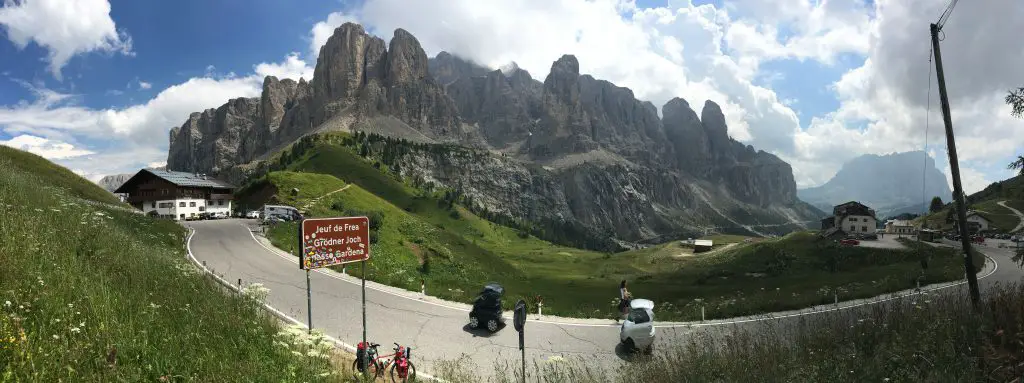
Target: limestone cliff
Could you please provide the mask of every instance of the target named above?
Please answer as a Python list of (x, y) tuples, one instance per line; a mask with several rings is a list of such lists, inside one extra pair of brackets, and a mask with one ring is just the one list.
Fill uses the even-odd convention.
[(256, 162), (307, 134), (332, 130), (362, 131), (424, 143), (452, 143), (488, 154), (474, 162), (441, 154), (406, 154), (400, 159), (403, 176), (428, 178), (442, 186), (467, 190), (482, 207), (518, 218), (569, 221), (622, 240), (642, 241), (699, 228), (815, 222), (818, 214), (798, 200), (791, 167), (777, 157), (731, 139), (721, 107), (707, 100), (699, 114), (679, 97), (662, 106), (662, 119), (653, 103), (638, 100), (630, 89), (580, 73), (580, 63), (572, 54), (557, 58), (542, 83), (513, 64), (496, 71), (445, 52), (429, 59), (417, 39), (407, 31), (397, 28), (389, 42), (367, 33), (359, 24), (347, 23), (337, 28), (320, 51), (312, 80), (265, 78), (261, 98), (235, 99), (218, 108), (192, 114), (182, 125), (171, 130), (168, 167), (173, 170), (227, 174), (238, 179)]

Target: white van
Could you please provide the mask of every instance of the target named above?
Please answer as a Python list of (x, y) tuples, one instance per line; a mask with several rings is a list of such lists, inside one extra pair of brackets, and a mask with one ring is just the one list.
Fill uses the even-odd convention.
[(268, 221), (275, 220), (290, 221), (302, 219), (302, 216), (296, 208), (284, 205), (264, 205), (262, 217), (265, 222)]

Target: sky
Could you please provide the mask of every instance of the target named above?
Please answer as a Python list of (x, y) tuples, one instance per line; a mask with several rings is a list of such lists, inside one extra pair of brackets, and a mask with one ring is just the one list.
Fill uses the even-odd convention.
[[(444, 50), (493, 68), (513, 62), (541, 80), (561, 54), (576, 54), (582, 72), (632, 89), (637, 97), (660, 106), (677, 96), (696, 106), (710, 99), (723, 107), (732, 138), (775, 154), (792, 165), (798, 188), (823, 185), (849, 160), (859, 155), (926, 150), (951, 180), (928, 28), (947, 7), (947, 0), (393, 0), (316, 1), (250, 0), (147, 2), (128, 0), (4, 0), (0, 15), (0, 143), (40, 154), (90, 179), (165, 164), (169, 130), (184, 123), (190, 113), (219, 106), (234, 97), (258, 97), (264, 75), (311, 80), (319, 48), (338, 25), (351, 20), (388, 41), (397, 27), (414, 33), (430, 56)], [(1009, 90), (1024, 85), (1024, 47), (1015, 40), (1024, 26), (1024, 1), (991, 0), (959, 3), (943, 27), (941, 48), (962, 181), (968, 194), (1015, 174), (1005, 166), (1024, 151), (1024, 119), (1013, 119), (1002, 99)]]

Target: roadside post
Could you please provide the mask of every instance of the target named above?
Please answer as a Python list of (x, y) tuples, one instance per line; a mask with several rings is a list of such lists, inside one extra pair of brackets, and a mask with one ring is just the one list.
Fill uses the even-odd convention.
[(539, 294), (536, 298), (538, 313), (538, 319), (541, 319), (542, 317), (543, 297)]
[(519, 349), (521, 350), (522, 366), (522, 382), (526, 383), (526, 374), (525, 370), (526, 368), (525, 353), (524, 338), (525, 326), (527, 311), (525, 300), (520, 299), (514, 306), (514, 326), (519, 335)]
[(306, 271), (307, 303), (307, 314), (309, 333), (313, 330), (312, 317), (310, 270), (355, 262), (362, 262), (362, 305), (363, 327), (363, 342), (366, 342), (365, 265), (370, 256), (369, 226), (368, 217), (343, 217), (304, 219), (300, 220), (299, 241), (298, 251), (300, 260), (299, 264), (300, 268)]

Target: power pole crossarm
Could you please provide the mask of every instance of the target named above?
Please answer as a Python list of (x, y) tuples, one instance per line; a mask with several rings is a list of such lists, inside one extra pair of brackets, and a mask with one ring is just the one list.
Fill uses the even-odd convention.
[(966, 210), (958, 163), (949, 105), (945, 83), (938, 35), (941, 28), (933, 22), (930, 26), (931, 37), (934, 54), (937, 80), (940, 96), (940, 101), (945, 129), (947, 148), (953, 184), (953, 191), (957, 216), (957, 222), (960, 234), (962, 247), (964, 252), (964, 263), (971, 301), (976, 312), (980, 309), (979, 302), (980, 296), (976, 273), (971, 252), (971, 245), (966, 218)]

